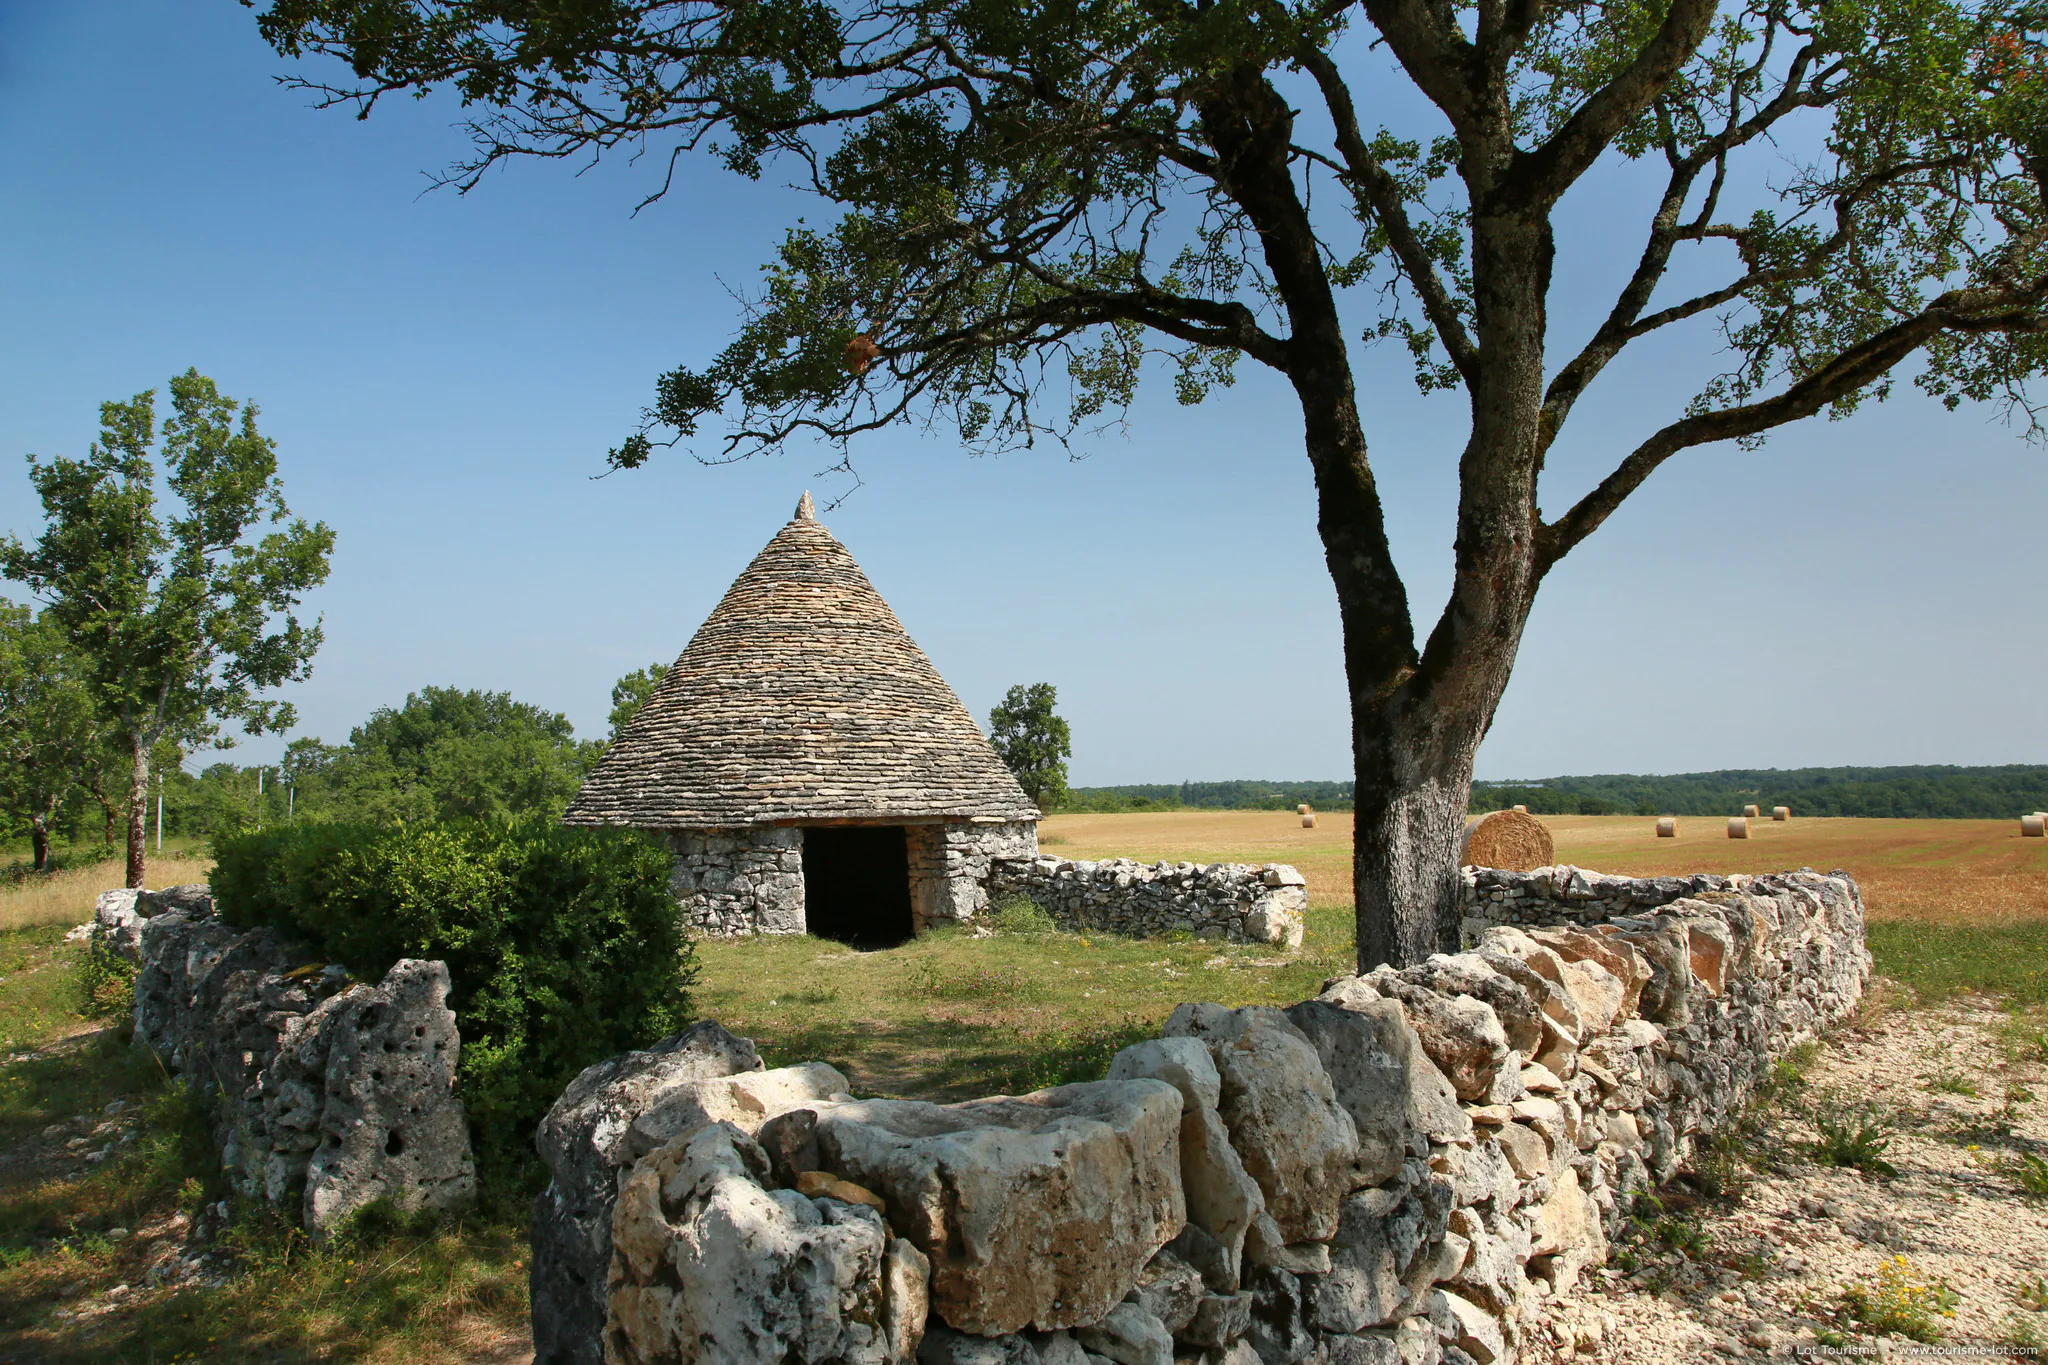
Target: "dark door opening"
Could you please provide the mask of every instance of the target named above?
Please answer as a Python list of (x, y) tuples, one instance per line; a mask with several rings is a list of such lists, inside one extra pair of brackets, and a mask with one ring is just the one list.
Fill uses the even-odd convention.
[(806, 928), (812, 935), (834, 939), (861, 948), (889, 947), (913, 937), (906, 834), (901, 826), (806, 827), (803, 842)]

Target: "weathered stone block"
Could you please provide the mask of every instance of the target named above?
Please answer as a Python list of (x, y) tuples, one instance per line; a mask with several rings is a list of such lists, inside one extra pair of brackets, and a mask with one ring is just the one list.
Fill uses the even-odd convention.
[(1050, 1330), (1098, 1320), (1136, 1284), (1141, 1268), (1181, 1227), (1187, 1218), (1179, 1178), (1180, 1094), (1166, 1083), (1142, 1079), (1074, 1084), (1021, 1097), (943, 1106), (907, 1101), (856, 1101), (817, 1112), (816, 1140), (821, 1166), (883, 1196), (891, 1223), (932, 1261), (932, 1307), (952, 1326), (987, 1336), (1033, 1327)]

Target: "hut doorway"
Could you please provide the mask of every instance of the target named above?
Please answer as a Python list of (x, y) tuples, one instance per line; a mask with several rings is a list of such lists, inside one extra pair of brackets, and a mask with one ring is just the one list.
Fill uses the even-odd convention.
[(906, 832), (902, 826), (818, 826), (804, 828), (802, 849), (806, 929), (812, 935), (834, 939), (862, 948), (888, 947), (909, 940), (914, 934), (910, 894)]

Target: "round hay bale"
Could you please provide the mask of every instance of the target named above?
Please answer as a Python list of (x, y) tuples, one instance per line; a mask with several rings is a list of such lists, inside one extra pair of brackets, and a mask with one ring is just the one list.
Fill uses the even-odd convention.
[(1760, 809), (1758, 805), (1751, 804), (1745, 806), (1743, 810), (1743, 817), (1752, 819), (1760, 817)]
[(1514, 812), (1524, 814), (1528, 814), (1528, 807), (1524, 804), (1518, 804), (1511, 807)]
[(1555, 860), (1553, 837), (1540, 821), (1522, 811), (1508, 810), (1493, 812), (1467, 826), (1461, 849), (1460, 864), (1523, 872), (1553, 865)]
[(1779, 822), (1789, 821), (1791, 814), (1789, 807), (1780, 805), (1773, 807), (1772, 814), (1773, 820)]
[(1727, 828), (1727, 837), (1731, 839), (1749, 839), (1749, 827), (1748, 818), (1743, 816), (1729, 818)]
[(1312, 812), (1304, 811), (1301, 815), (1301, 826), (1306, 829), (1312, 829), (1316, 827), (1316, 815)]
[(2036, 838), (2048, 837), (2048, 820), (2040, 815), (2029, 815), (2021, 818), (2021, 837)]
[(1310, 815), (1312, 813), (1310, 805), (1305, 802), (1297, 806), (1297, 813), (1304, 816)]
[(1656, 838), (1675, 838), (1678, 834), (1678, 824), (1676, 819), (1672, 817), (1662, 817), (1657, 820), (1655, 826)]

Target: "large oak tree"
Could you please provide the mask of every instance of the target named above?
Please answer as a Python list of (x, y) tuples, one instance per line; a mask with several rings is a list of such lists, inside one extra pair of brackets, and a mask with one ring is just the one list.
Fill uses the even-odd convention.
[[(1503, 692), (1539, 584), (1668, 458), (1881, 396), (1901, 369), (1942, 400), (2024, 399), (2044, 356), (2043, 185), (2048, 173), (2039, 10), (2013, 0), (661, 0), (266, 0), (258, 22), (281, 54), (339, 56), (354, 74), (295, 82), (367, 115), (382, 96), (451, 86), (471, 109), (475, 151), (447, 177), (465, 190), (499, 161), (650, 151), (671, 181), (705, 151), (749, 177), (775, 164), (836, 208), (827, 225), (791, 228), (731, 344), (707, 367), (663, 375), (646, 424), (611, 455), (633, 467), (665, 441), (711, 439), (728, 456), (808, 432), (843, 439), (905, 418), (951, 421), (969, 442), (998, 448), (1085, 426), (1128, 402), (1149, 359), (1161, 357), (1183, 401), (1197, 401), (1247, 359), (1281, 374), (1298, 397), (1321, 534), (1340, 607), (1357, 785), (1355, 878), (1360, 962), (1410, 961), (1456, 940), (1458, 844), (1474, 756)], [(1368, 348), (1388, 341), (1424, 387), (1462, 390), (1471, 420), (1459, 464), (1454, 583), (1443, 615), (1421, 633), (1390, 552), (1356, 380)], [(1580, 401), (1628, 346), (1673, 329), (1719, 325), (1731, 362), (1561, 512), (1538, 506), (1538, 478)], [(1639, 202), (1602, 201), (1610, 224), (1633, 217), (1636, 254), (1588, 335), (1557, 336), (1547, 314), (1559, 200), (1604, 160), (1644, 163), (1657, 183)]]

